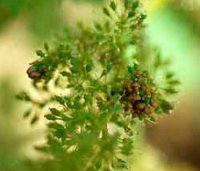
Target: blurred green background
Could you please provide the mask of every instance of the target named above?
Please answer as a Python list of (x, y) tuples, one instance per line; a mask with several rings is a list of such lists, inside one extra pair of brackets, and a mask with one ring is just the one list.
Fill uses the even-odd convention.
[[(164, 56), (170, 56), (173, 63), (172, 69), (175, 70), (182, 83), (175, 112), (171, 116), (167, 116), (159, 120), (157, 125), (149, 125), (144, 129), (143, 134), (139, 141), (139, 149), (133, 163), (134, 171), (191, 171), (200, 170), (200, 104), (200, 90), (199, 92), (200, 74), (200, 4), (200, 0), (143, 0), (142, 2), (148, 16), (147, 20), (146, 37), (151, 44), (159, 47)], [(33, 147), (38, 144), (44, 141), (44, 124), (42, 119), (38, 125), (31, 127), (28, 121), (23, 119), (22, 114), (27, 105), (15, 100), (15, 94), (23, 89), (30, 91), (31, 87), (30, 81), (27, 77), (25, 72), (29, 64), (35, 57), (34, 51), (38, 48), (42, 46), (43, 42), (50, 40), (65, 27), (72, 26), (82, 19), (85, 24), (90, 24), (102, 4), (104, 0), (17, 0), (0, 0), (0, 104), (0, 171), (30, 170), (28, 164), (23, 160), (30, 158), (35, 160), (42, 156), (36, 152)]]

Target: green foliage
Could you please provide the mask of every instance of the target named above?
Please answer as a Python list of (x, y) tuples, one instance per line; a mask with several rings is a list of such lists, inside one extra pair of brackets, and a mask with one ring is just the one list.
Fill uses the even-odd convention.
[[(50, 155), (52, 159), (41, 163), (40, 170), (49, 170), (89, 171), (104, 170), (108, 171), (115, 170), (128, 170), (128, 165), (127, 158), (133, 153), (134, 145), (134, 138), (137, 133), (137, 126), (147, 121), (149, 121), (159, 113), (168, 113), (172, 108), (171, 102), (167, 100), (168, 94), (173, 94), (175, 89), (174, 86), (179, 83), (174, 78), (173, 74), (167, 73), (164, 79), (167, 84), (171, 89), (164, 88), (160, 88), (158, 83), (153, 79), (154, 75), (148, 77), (138, 74), (143, 70), (140, 59), (141, 52), (144, 35), (143, 31), (145, 15), (141, 12), (140, 3), (136, 1), (125, 0), (121, 2), (112, 0), (107, 6), (103, 8), (103, 18), (102, 22), (95, 22), (94, 27), (90, 28), (79, 25), (79, 33), (69, 32), (70, 38), (58, 41), (54, 46), (44, 45), (44, 50), (37, 51), (38, 59), (32, 63), (27, 72), (29, 76), (33, 81), (33, 85), (40, 95), (40, 99), (35, 99), (24, 93), (20, 94), (18, 97), (23, 100), (32, 102), (32, 106), (24, 116), (28, 117), (31, 110), (32, 125), (38, 120), (40, 113), (44, 113), (47, 107), (51, 106), (45, 116), (48, 121), (48, 130), (47, 143), (37, 149)], [(141, 84), (148, 81), (148, 86), (156, 88), (156, 96), (160, 103), (156, 107), (155, 112), (140, 118), (134, 116), (127, 110), (122, 98), (126, 100), (123, 93), (125, 90), (123, 84), (133, 79)], [(155, 64), (150, 67), (156, 75), (156, 70), (162, 70), (164, 63), (156, 57), (154, 57)], [(141, 98), (145, 97), (143, 100), (148, 106), (151, 101), (146, 100), (146, 93), (139, 91)], [(149, 74), (152, 72), (147, 70), (145, 74)], [(113, 124), (113, 128), (109, 127)]]

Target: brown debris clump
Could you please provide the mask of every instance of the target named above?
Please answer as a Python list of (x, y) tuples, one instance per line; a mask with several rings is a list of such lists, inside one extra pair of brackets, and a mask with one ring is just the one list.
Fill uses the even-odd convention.
[(155, 83), (153, 81), (149, 76), (148, 72), (147, 71), (143, 71), (137, 70), (133, 72), (132, 79), (130, 80), (125, 81), (123, 86), (123, 90), (121, 98), (122, 101), (125, 105), (125, 110), (131, 112), (133, 117), (137, 116), (139, 117), (147, 115), (152, 115), (157, 107), (159, 106), (159, 102), (157, 98), (157, 94), (156, 90), (157, 90)]
[(35, 81), (40, 80), (38, 79), (43, 79), (45, 75), (45, 72), (41, 69), (37, 69), (33, 66), (30, 66), (26, 72), (27, 72), (29, 78), (30, 78)]

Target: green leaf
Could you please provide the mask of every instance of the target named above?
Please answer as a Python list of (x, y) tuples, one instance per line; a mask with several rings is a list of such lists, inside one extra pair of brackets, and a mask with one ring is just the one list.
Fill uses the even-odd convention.
[(167, 114), (171, 113), (169, 112), (172, 111), (174, 107), (173, 106), (171, 103), (163, 99), (160, 101), (160, 107), (161, 107), (163, 112)]
[(65, 103), (66, 103), (68, 107), (72, 107), (72, 103), (70, 98), (68, 97), (64, 97), (65, 101)]
[(87, 72), (90, 72), (92, 70), (93, 66), (93, 61), (92, 60), (88, 60), (86, 66), (85, 67)]
[(164, 91), (168, 94), (175, 94), (179, 92), (175, 89), (173, 88), (165, 88)]
[(82, 59), (75, 57), (74, 56), (71, 60), (71, 64), (74, 66), (77, 66), (77, 68), (79, 64), (80, 66), (81, 60)]
[(47, 51), (49, 51), (49, 47), (48, 43), (45, 42), (44, 45), (44, 49)]
[(119, 110), (120, 112), (123, 108), (124, 107), (120, 104), (115, 104), (112, 108), (111, 112), (114, 113), (119, 113)]
[(124, 0), (124, 4), (126, 10), (127, 9), (130, 7), (130, 0)]
[(113, 65), (111, 61), (107, 61), (109, 62), (106, 62), (106, 67), (108, 73), (112, 68)]
[(110, 16), (110, 14), (108, 9), (104, 7), (103, 10), (104, 14), (108, 16), (109, 18)]
[(96, 29), (96, 30), (101, 31), (102, 31), (102, 27), (99, 23), (95, 23), (94, 25)]
[(33, 125), (39, 120), (38, 116), (34, 116), (31, 120), (31, 125)]
[(71, 68), (71, 72), (74, 74), (78, 73), (79, 71), (78, 66), (74, 66)]
[(27, 101), (31, 101), (31, 99), (27, 93), (25, 92), (20, 92), (20, 93), (16, 95), (16, 98), (20, 100)]
[(135, 66), (128, 66), (128, 71), (131, 75), (135, 70)]
[(41, 152), (46, 153), (48, 152), (48, 147), (44, 146), (35, 146), (35, 150), (37, 150)]
[(36, 51), (37, 56), (44, 57), (45, 57), (45, 53), (43, 51), (39, 50)]
[(173, 86), (178, 85), (180, 85), (180, 81), (178, 80), (172, 80), (168, 81), (169, 84)]
[(84, 98), (86, 103), (91, 104), (93, 103), (93, 97), (89, 94), (90, 95), (87, 94), (83, 96), (85, 97)]
[(175, 75), (175, 73), (173, 72), (167, 72), (166, 75), (166, 79), (170, 79), (174, 77)]
[(113, 0), (110, 4), (111, 9), (114, 11), (116, 10), (116, 4)]
[(30, 109), (26, 111), (23, 116), (25, 118), (29, 117), (31, 115), (32, 111), (31, 109)]
[(122, 145), (123, 145), (121, 149), (122, 154), (126, 155), (127, 156), (132, 154), (133, 140), (130, 138), (124, 138), (123, 141)]
[(78, 97), (74, 99), (73, 104), (73, 108), (76, 109), (80, 109), (81, 105), (80, 100), (80, 98)]
[(144, 99), (145, 104), (150, 104), (151, 100), (151, 98), (145, 98), (145, 101)]
[(59, 96), (55, 96), (54, 99), (58, 102), (63, 105), (65, 105), (65, 99)]
[(48, 114), (44, 116), (46, 117), (45, 118), (49, 120), (52, 120), (53, 121), (57, 119), (54, 115)]
[(117, 159), (117, 160), (116, 164), (117, 168), (124, 169), (128, 170), (127, 161), (126, 161), (122, 159)]
[(143, 20), (147, 18), (147, 15), (143, 14), (142, 13), (140, 17), (141, 19), (142, 20)]
[(55, 108), (50, 108), (51, 113), (56, 116), (60, 116), (61, 114), (62, 113)]
[(71, 73), (66, 71), (62, 71), (61, 74), (61, 75), (65, 77), (69, 77), (71, 74)]
[(138, 0), (134, 1), (136, 2), (133, 2), (132, 6), (133, 10), (137, 9), (138, 8), (140, 4)]
[(131, 18), (135, 16), (135, 13), (131, 11), (131, 12), (128, 13), (128, 18)]
[(50, 108), (50, 110), (53, 116), (54, 115), (56, 120), (56, 118), (59, 118), (65, 121), (69, 120), (69, 117), (67, 116), (62, 112), (61, 112), (55, 108)]

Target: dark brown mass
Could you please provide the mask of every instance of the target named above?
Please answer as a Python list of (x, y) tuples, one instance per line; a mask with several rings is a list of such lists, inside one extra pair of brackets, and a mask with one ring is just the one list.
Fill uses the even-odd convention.
[(29, 77), (30, 78), (35, 81), (40, 79), (44, 78), (44, 71), (41, 69), (37, 69), (33, 66), (30, 66), (27, 71), (27, 73)]
[(135, 70), (137, 71), (133, 72), (132, 79), (130, 80), (125, 81), (123, 85), (123, 91), (121, 100), (125, 105), (125, 110), (131, 112), (133, 117), (137, 116), (142, 117), (140, 116), (150, 115), (154, 113), (155, 109), (159, 106), (159, 102), (157, 99), (156, 86), (152, 79), (149, 76), (148, 72), (146, 71)]

